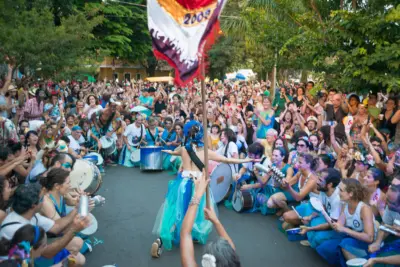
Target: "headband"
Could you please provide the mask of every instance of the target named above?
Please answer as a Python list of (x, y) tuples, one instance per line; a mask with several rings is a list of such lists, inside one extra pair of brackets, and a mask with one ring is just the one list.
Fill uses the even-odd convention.
[(34, 238), (32, 245), (32, 246), (36, 245), (39, 240), (40, 234), (40, 230), (38, 226), (34, 226), (35, 231)]

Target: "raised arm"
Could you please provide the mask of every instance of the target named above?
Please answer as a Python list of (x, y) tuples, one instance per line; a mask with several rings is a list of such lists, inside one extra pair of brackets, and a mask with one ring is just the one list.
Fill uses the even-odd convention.
[(215, 151), (208, 151), (209, 160), (211, 160), (223, 163), (233, 164), (237, 164), (251, 162), (254, 160), (249, 158), (245, 159), (229, 158), (227, 158), (214, 152)]
[(205, 192), (210, 180), (205, 181), (205, 172), (203, 172), (202, 178), (194, 180), (195, 186), (194, 194), (190, 202), (185, 216), (183, 221), (180, 235), (181, 243), (180, 247), (181, 255), (181, 262), (183, 267), (198, 267), (195, 259), (193, 242), (192, 237), (192, 230), (195, 218), (198, 211), (198, 207)]
[(330, 140), (333, 148), (335, 152), (338, 156), (341, 154), (341, 148), (336, 141), (334, 130), (337, 124), (336, 123), (335, 121), (335, 126), (333, 127), (332, 125), (330, 128)]

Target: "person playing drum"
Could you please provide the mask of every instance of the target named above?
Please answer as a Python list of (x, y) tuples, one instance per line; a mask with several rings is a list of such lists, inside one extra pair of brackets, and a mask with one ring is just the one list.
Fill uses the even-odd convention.
[[(61, 168), (54, 168), (49, 171), (47, 175), (40, 178), (40, 183), (46, 191), (44, 195), (41, 199), (42, 204), (40, 214), (55, 221), (65, 221), (64, 217), (66, 217), (68, 213), (66, 204), (67, 205), (74, 207), (78, 205), (79, 201), (68, 196), (70, 189), (70, 172)], [(91, 247), (89, 243), (83, 242), (81, 237), (76, 234), (76, 235), (65, 248), (73, 254), (83, 253), (84, 255)], [(89, 208), (94, 209), (94, 201), (90, 199)], [(82, 247), (79, 245), (83, 243)], [(56, 235), (51, 237), (57, 237)], [(84, 257), (81, 254), (80, 257)]]
[[(118, 131), (121, 126), (121, 116), (117, 109), (117, 103), (111, 98), (110, 102), (106, 108), (93, 113), (91, 119), (97, 131), (102, 136), (107, 136), (108, 138), (112, 138), (115, 142), (117, 138), (116, 132)], [(117, 155), (111, 155), (111, 157), (105, 158), (107, 162), (112, 163), (112, 158)], [(117, 121), (113, 128), (112, 121)]]
[[(165, 128), (161, 135), (161, 144), (165, 150), (173, 150), (177, 147), (173, 142), (176, 138), (176, 132), (174, 131), (172, 118), (168, 117), (164, 120), (164, 122)], [(163, 154), (163, 169), (166, 170), (171, 169), (172, 164), (171, 164), (170, 160), (171, 156), (167, 154)]]
[(141, 142), (143, 145), (148, 146), (157, 146), (160, 144), (159, 139), (159, 135), (165, 130), (162, 128), (157, 126), (156, 124), (156, 120), (154, 117), (150, 117), (148, 123), (148, 127), (145, 135)]
[(145, 128), (143, 124), (143, 117), (139, 113), (136, 117), (136, 121), (127, 126), (123, 135), (124, 145), (121, 152), (119, 160), (119, 164), (128, 167), (138, 167), (140, 163), (140, 158), (136, 161), (131, 161), (131, 154), (137, 151), (139, 152), (139, 146), (145, 135)]
[(81, 153), (82, 151), (86, 151), (86, 149), (84, 146), (85, 140), (82, 136), (82, 128), (79, 126), (74, 126), (72, 129), (72, 134), (69, 136), (68, 137), (70, 141), (69, 146), (72, 150), (71, 153), (74, 157), (78, 159), (81, 158)]
[[(172, 243), (179, 244), (180, 229), (187, 209), (189, 205), (199, 205), (199, 210), (203, 210), (206, 204), (206, 198), (203, 196), (200, 200), (193, 196), (194, 190), (194, 186), (193, 179), (197, 179), (202, 177), (202, 173), (204, 158), (203, 127), (198, 121), (190, 121), (184, 127), (184, 132), (186, 139), (185, 146), (175, 151), (167, 150), (162, 151), (171, 155), (180, 156), (182, 159), (182, 172), (178, 174), (177, 178), (169, 182), (168, 191), (165, 200), (160, 209), (153, 229), (153, 233), (158, 236), (151, 248), (151, 256), (159, 258), (162, 252), (162, 246), (168, 250), (172, 249)], [(206, 243), (208, 236), (212, 229), (212, 223), (205, 219), (204, 212), (199, 212), (196, 217), (192, 233), (193, 237), (202, 244)], [(219, 155), (212, 151), (208, 151), (209, 159), (219, 162), (237, 164), (250, 162), (254, 159), (241, 159), (229, 158)], [(210, 191), (210, 204), (215, 205), (212, 195)]]
[[(259, 189), (257, 194), (256, 201), (259, 208), (262, 214), (274, 214), (277, 210), (273, 207), (267, 207), (267, 201), (269, 200), (270, 196), (277, 192), (276, 186), (279, 186), (279, 182), (270, 178), (275, 174), (271, 171), (267, 173), (261, 173), (258, 169), (254, 168), (254, 174), (257, 180), (257, 183), (244, 185), (241, 188), (242, 191), (246, 190)], [(272, 167), (276, 167), (280, 172), (282, 172), (286, 179), (291, 179), (293, 174), (293, 170), (291, 166), (283, 161), (287, 155), (287, 151), (281, 147), (276, 147), (272, 152)], [(251, 145), (248, 150), (250, 150)]]

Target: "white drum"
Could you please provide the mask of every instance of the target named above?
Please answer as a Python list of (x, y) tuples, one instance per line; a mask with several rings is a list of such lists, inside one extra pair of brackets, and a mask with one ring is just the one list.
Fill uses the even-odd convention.
[(98, 224), (97, 220), (93, 214), (89, 213), (90, 221), (90, 225), (81, 231), (80, 233), (87, 236), (93, 235), (97, 230), (98, 228)]
[(115, 140), (112, 138), (106, 137), (108, 136), (104, 136), (100, 138), (100, 143), (101, 141), (102, 148), (107, 156), (113, 154), (116, 150), (117, 149)]
[(130, 160), (134, 163), (139, 163), (141, 158), (140, 155), (140, 149), (135, 149), (135, 148), (131, 151), (131, 155)]
[(103, 161), (103, 157), (98, 153), (94, 152), (91, 152), (87, 154), (82, 158), (92, 162), (96, 165), (102, 165), (104, 160)]
[(74, 167), (70, 174), (71, 184), (71, 188), (79, 188), (88, 193), (92, 195), (96, 193), (100, 188), (102, 183), (102, 179), (101, 174), (99, 170), (96, 165), (89, 161), (82, 159), (77, 159), (74, 165)]

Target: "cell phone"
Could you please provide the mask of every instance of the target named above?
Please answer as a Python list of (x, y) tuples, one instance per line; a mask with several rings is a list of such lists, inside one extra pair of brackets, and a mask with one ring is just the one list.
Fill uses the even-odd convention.
[(258, 127), (258, 119), (256, 119), (254, 120), (253, 121), (254, 126)]

